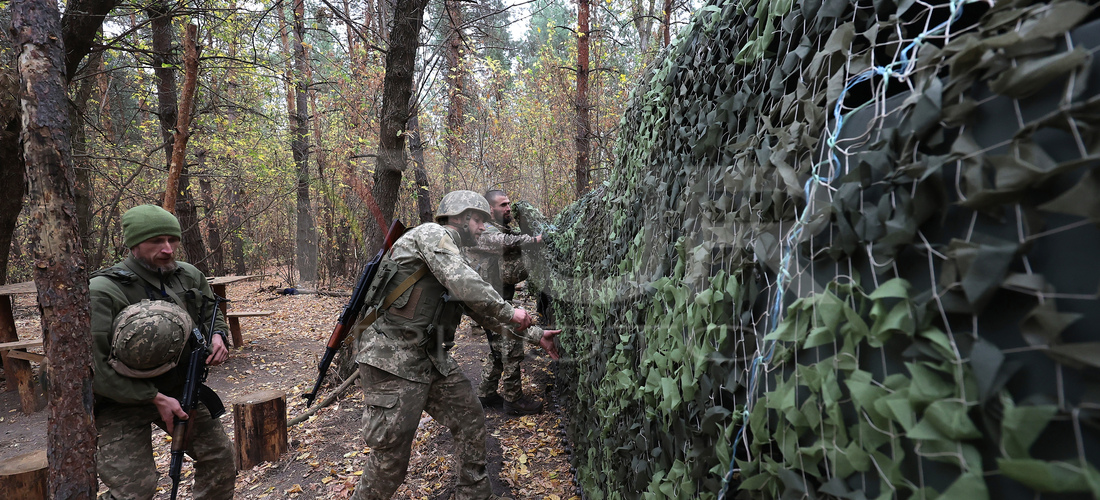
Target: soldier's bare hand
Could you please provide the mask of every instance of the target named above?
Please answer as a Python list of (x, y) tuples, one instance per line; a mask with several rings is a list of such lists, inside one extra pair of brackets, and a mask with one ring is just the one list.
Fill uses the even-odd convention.
[(521, 308), (515, 308), (511, 321), (513, 323), (517, 325), (515, 329), (517, 331), (523, 331), (532, 325), (535, 319), (525, 310)]
[(222, 335), (214, 334), (212, 336), (210, 348), (210, 354), (206, 359), (206, 364), (212, 366), (219, 365), (228, 359), (228, 350), (224, 342)]
[(188, 414), (183, 410), (178, 400), (158, 392), (154, 398), (153, 403), (165, 425), (166, 430), (170, 435), (173, 431), (175, 418), (179, 418), (185, 420), (188, 418)]
[(556, 360), (560, 358), (554, 338), (561, 333), (561, 330), (544, 330), (543, 335), (538, 344), (550, 355), (552, 359)]

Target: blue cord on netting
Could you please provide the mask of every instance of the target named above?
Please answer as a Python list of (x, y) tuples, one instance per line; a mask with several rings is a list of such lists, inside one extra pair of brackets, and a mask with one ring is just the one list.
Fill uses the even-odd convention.
[[(839, 177), (842, 165), (836, 151), (838, 138), (847, 117), (869, 105), (871, 101), (861, 104), (845, 113), (842, 108), (845, 97), (855, 86), (869, 80), (875, 75), (882, 76), (887, 84), (892, 76), (902, 81), (907, 79), (917, 59), (916, 53), (925, 39), (944, 32), (961, 14), (961, 5), (982, 0), (952, 0), (949, 5), (950, 15), (947, 20), (917, 35), (898, 55), (898, 59), (886, 65), (874, 67), (857, 74), (847, 82), (838, 97), (832, 113), (835, 125), (827, 134), (828, 159), (813, 166), (810, 176), (802, 187), (807, 196), (807, 203), (784, 240), (780, 265), (777, 272), (776, 291), (766, 321), (765, 330), (768, 334), (774, 332), (783, 316), (783, 306), (786, 290), (793, 276), (789, 270), (795, 246), (800, 239), (812, 213), (813, 196), (819, 186), (827, 187)], [(761, 366), (770, 361), (774, 353), (776, 340), (765, 341), (762, 355), (755, 356), (750, 368), (746, 405), (742, 413), (742, 422), (736, 434), (731, 451), (729, 470), (723, 479), (718, 498), (722, 499), (726, 494), (736, 467), (736, 450), (746, 433), (748, 419), (752, 406), (756, 399), (757, 381)], [(831, 167), (827, 176), (822, 175), (823, 166)]]

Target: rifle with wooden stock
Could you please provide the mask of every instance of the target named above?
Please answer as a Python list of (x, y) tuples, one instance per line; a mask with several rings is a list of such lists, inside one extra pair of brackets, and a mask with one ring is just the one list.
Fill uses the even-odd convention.
[(179, 485), (184, 454), (189, 449), (192, 428), (191, 424), (198, 402), (202, 401), (211, 414), (212, 418), (217, 418), (225, 412), (224, 404), (214, 391), (203, 384), (209, 371), (205, 361), (209, 354), (209, 344), (207, 339), (213, 337), (219, 302), (227, 301), (219, 296), (214, 295), (210, 324), (205, 337), (199, 327), (195, 327), (192, 332), (196, 344), (191, 352), (182, 396), (180, 400), (181, 409), (188, 414), (188, 419), (175, 418), (173, 426), (169, 475), (172, 481), (171, 499), (176, 500)]
[(388, 230), (382, 247), (371, 261), (367, 264), (357, 282), (351, 297), (345, 306), (328, 341), (325, 352), (319, 364), (319, 374), (312, 391), (302, 395), (307, 401), (307, 408), (311, 406), (324, 380), (332, 361), (363, 309), (365, 296), (376, 275), (383, 256), (407, 229), (400, 221), (394, 220)]

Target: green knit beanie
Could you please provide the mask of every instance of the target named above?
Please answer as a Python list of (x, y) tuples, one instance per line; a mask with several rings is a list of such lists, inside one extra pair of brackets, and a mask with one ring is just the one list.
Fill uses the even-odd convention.
[(181, 228), (179, 222), (175, 216), (166, 210), (156, 205), (140, 205), (125, 212), (122, 217), (122, 224), (125, 246), (130, 249), (150, 238), (164, 235), (181, 237)]

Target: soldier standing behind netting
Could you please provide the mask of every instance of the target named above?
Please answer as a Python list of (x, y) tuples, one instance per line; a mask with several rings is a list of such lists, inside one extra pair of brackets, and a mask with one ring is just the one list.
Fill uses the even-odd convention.
[[(526, 274), (521, 257), (522, 247), (542, 242), (542, 235), (534, 236), (515, 234), (508, 225), (512, 220), (510, 199), (503, 190), (490, 190), (484, 195), (490, 206), (491, 219), (486, 226), (485, 232), (479, 237), (477, 246), (466, 249), (472, 266), (505, 300), (510, 301), (514, 296), (516, 284), (524, 279)], [(503, 335), (482, 327), (488, 339), (491, 354), (486, 360), (482, 374), (482, 380), (477, 391), (479, 399), (485, 407), (503, 405), (504, 411), (512, 415), (528, 415), (542, 411), (543, 403), (528, 397), (523, 393), (520, 365), (525, 355), (524, 343), (509, 335)]]
[(357, 360), (364, 388), (363, 437), (372, 452), (368, 454), (362, 476), (351, 497), (357, 500), (390, 498), (405, 478), (421, 413), (425, 412), (450, 429), (455, 443), (456, 500), (481, 500), (493, 498), (486, 471), (486, 430), (484, 410), (475, 396), (472, 385), (450, 354), (456, 329), (464, 312), (485, 326), (502, 333), (511, 332), (513, 323), (526, 341), (543, 346), (556, 360), (557, 354), (553, 339), (560, 331), (529, 327), (532, 319), (524, 309), (514, 308), (469, 266), (460, 248), (474, 245), (491, 213), (483, 196), (471, 191), (456, 191), (445, 195), (436, 214), (436, 223), (422, 223), (399, 238), (382, 261), (377, 274), (366, 295), (365, 304), (381, 308), (377, 321), (360, 333)]
[[(98, 434), (97, 471), (100, 479), (109, 489), (104, 499), (151, 499), (156, 492), (158, 476), (154, 461), (150, 423), (157, 425), (171, 433), (175, 418), (188, 419), (178, 400), (185, 382), (187, 358), (195, 341), (190, 332), (197, 324), (211, 339), (207, 365), (218, 365), (228, 358), (225, 321), (214, 305), (214, 295), (204, 275), (195, 266), (174, 260), (182, 234), (177, 217), (156, 205), (140, 205), (122, 215), (123, 237), (132, 254), (115, 266), (92, 273), (90, 284), (91, 331), (93, 336), (95, 417)], [(202, 393), (192, 422), (190, 454), (195, 462), (194, 499), (232, 499), (236, 475), (232, 444), (213, 412), (225, 411), (211, 389)], [(205, 331), (215, 313), (213, 334)]]

